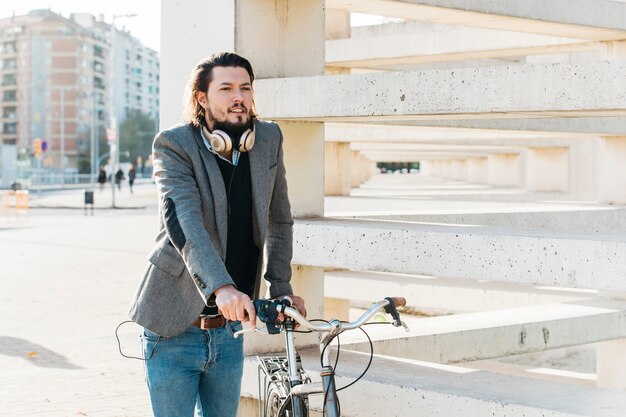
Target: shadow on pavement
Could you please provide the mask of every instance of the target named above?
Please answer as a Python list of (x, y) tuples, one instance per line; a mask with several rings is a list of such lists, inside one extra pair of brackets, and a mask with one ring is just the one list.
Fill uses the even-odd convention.
[(36, 366), (50, 368), (73, 369), (83, 369), (71, 363), (63, 356), (40, 345), (36, 344), (24, 339), (6, 336), (0, 336), (0, 354), (10, 356), (21, 358)]

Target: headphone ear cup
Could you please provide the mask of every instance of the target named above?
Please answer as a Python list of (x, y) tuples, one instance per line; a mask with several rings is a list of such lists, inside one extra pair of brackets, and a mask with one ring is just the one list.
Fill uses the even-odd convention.
[(239, 151), (242, 152), (248, 152), (253, 148), (255, 140), (255, 134), (254, 130), (247, 129), (242, 135), (239, 142)]
[(211, 146), (216, 152), (228, 152), (232, 150), (232, 143), (231, 139), (228, 134), (220, 130), (215, 130), (207, 136)]

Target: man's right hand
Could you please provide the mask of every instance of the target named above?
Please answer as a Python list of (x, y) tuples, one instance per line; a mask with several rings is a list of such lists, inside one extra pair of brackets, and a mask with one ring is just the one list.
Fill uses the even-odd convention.
[(215, 297), (215, 303), (222, 314), (227, 320), (244, 322), (249, 320), (252, 329), (256, 329), (256, 312), (253, 304), (250, 298), (245, 294), (239, 291), (233, 285), (227, 285), (221, 287), (214, 291)]

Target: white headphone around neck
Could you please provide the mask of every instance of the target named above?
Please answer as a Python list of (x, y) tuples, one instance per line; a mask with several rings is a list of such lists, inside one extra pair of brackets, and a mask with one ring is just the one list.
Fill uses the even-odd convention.
[[(203, 125), (203, 132), (210, 144), (212, 149), (218, 152), (230, 152), (233, 148), (233, 142), (229, 135), (225, 132), (217, 129), (210, 133), (207, 128)], [(240, 152), (248, 152), (253, 148), (255, 140), (255, 134), (254, 130), (248, 129), (240, 136), (237, 149)]]

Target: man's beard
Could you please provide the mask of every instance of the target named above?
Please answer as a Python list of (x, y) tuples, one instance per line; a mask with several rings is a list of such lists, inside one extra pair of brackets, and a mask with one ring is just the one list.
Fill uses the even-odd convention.
[(212, 130), (221, 130), (225, 132), (232, 138), (238, 138), (248, 129), (252, 129), (252, 118), (249, 112), (249, 110), (244, 107), (243, 108), (246, 113), (241, 113), (241, 116), (247, 116), (247, 120), (239, 122), (230, 122), (229, 120), (217, 121), (210, 108), (207, 109), (208, 113), (208, 120), (213, 123)]

